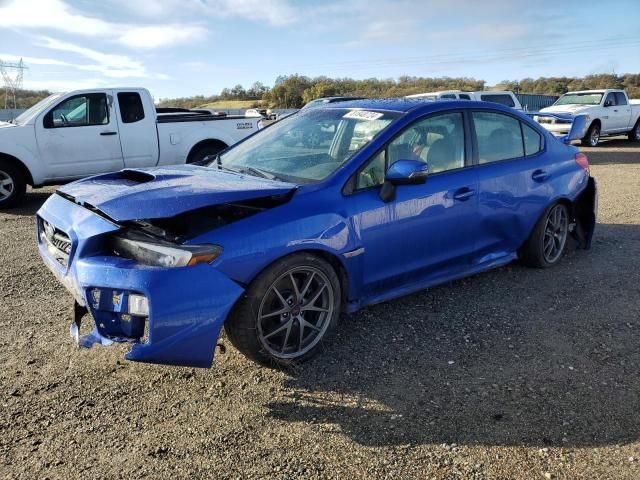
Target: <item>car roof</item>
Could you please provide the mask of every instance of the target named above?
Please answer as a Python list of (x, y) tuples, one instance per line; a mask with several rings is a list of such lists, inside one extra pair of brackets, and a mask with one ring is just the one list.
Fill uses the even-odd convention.
[(347, 101), (336, 103), (329, 103), (317, 108), (325, 109), (334, 108), (342, 109), (346, 108), (351, 109), (380, 110), (392, 111), (404, 113), (420, 109), (420, 113), (428, 113), (431, 111), (445, 110), (455, 108), (466, 108), (473, 107), (478, 108), (499, 110), (511, 113), (516, 112), (513, 108), (504, 106), (498, 103), (463, 100), (441, 100), (437, 102), (430, 101), (418, 98), (390, 98), (386, 99), (368, 99)]

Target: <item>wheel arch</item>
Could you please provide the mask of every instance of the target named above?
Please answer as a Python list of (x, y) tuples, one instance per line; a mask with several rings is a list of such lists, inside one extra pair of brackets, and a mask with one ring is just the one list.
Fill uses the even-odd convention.
[[(284, 255), (272, 259), (258, 270), (255, 273), (248, 281), (241, 283), (245, 290), (251, 282), (253, 282), (258, 278), (269, 268), (275, 263), (293, 255), (304, 254), (308, 254), (313, 255), (327, 262), (334, 270), (340, 283), (340, 292), (343, 300), (342, 305), (343, 310), (349, 302), (349, 295), (351, 291), (351, 279), (346, 266), (342, 260), (339, 254), (324, 249), (310, 247), (288, 252)], [(239, 298), (236, 305), (240, 300)]]
[(19, 168), (25, 179), (27, 184), (33, 186), (34, 182), (32, 175), (29, 169), (24, 162), (23, 162), (18, 158), (12, 155), (0, 152), (0, 160), (4, 160), (10, 162), (14, 164)]
[(197, 151), (206, 146), (210, 146), (221, 147), (221, 150), (226, 148), (230, 145), (221, 140), (212, 138), (201, 140), (194, 145), (193, 145), (188, 154), (186, 158), (186, 162), (190, 163), (193, 156)]

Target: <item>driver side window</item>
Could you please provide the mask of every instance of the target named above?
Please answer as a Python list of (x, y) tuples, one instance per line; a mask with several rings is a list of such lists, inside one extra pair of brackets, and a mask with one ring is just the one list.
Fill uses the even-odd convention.
[(109, 111), (106, 94), (101, 93), (99, 94), (84, 94), (71, 97), (62, 102), (55, 107), (45, 116), (44, 123), (45, 128), (57, 128), (86, 126), (105, 125), (109, 123)]
[(465, 167), (465, 145), (463, 117), (461, 112), (435, 115), (412, 124), (391, 142), (387, 147), (368, 162), (358, 173), (356, 181), (356, 189), (362, 189), (382, 185), (387, 167), (399, 160), (416, 160), (426, 162), (429, 167), (429, 173), (437, 173)]

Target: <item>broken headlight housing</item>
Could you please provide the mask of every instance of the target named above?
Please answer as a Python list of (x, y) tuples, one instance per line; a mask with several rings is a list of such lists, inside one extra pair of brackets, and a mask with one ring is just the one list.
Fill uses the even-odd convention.
[(208, 244), (202, 245), (181, 245), (155, 238), (145, 234), (132, 231), (125, 231), (110, 238), (110, 248), (114, 254), (120, 257), (134, 260), (141, 265), (154, 266), (169, 268), (176, 267), (192, 266), (204, 263), (212, 263), (223, 251), (221, 246)]

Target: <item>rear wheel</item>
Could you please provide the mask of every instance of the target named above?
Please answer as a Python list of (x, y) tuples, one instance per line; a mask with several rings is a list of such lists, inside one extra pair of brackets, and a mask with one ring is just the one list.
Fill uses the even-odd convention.
[(631, 141), (636, 142), (640, 142), (640, 118), (636, 123), (633, 129), (628, 134), (628, 139)]
[(520, 253), (521, 258), (526, 265), (539, 268), (544, 268), (552, 266), (558, 263), (562, 257), (566, 246), (569, 230), (569, 212), (567, 208), (564, 204), (558, 203), (550, 207), (539, 220), (529, 238), (523, 247)]
[(227, 147), (221, 143), (213, 143), (211, 144), (207, 144), (200, 147), (191, 152), (186, 163), (198, 165), (203, 165), (209, 161), (208, 157), (213, 157)]
[(269, 267), (251, 283), (244, 296), (239, 302), (225, 324), (225, 330), (234, 346), (253, 361), (268, 365), (285, 365), (308, 360), (316, 354), (335, 327), (339, 318), (341, 303), (340, 283), (334, 270), (327, 262), (311, 254), (301, 253), (283, 258)]
[(595, 147), (598, 145), (600, 137), (600, 124), (593, 122), (589, 128), (585, 136), (582, 138), (581, 143), (584, 146)]
[(8, 208), (17, 205), (22, 199), (26, 190), (26, 183), (22, 171), (13, 164), (4, 160), (0, 160), (0, 209)]

